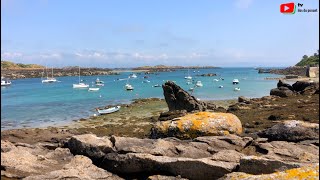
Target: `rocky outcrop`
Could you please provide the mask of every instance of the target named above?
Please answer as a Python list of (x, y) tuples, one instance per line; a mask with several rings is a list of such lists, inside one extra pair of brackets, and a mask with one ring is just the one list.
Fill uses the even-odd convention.
[(182, 88), (171, 81), (167, 81), (166, 83), (162, 85), (162, 86), (164, 92), (164, 96), (169, 109), (169, 111), (180, 110), (186, 110), (187, 112), (198, 111), (202, 111), (206, 110), (207, 107), (205, 102), (198, 101), (195, 97), (190, 95), (187, 91), (183, 90)]
[(181, 178), (181, 176), (175, 176), (177, 177), (173, 176), (158, 175), (152, 175), (154, 176), (150, 176), (146, 179), (149, 180), (189, 180), (185, 178)]
[(262, 131), (258, 133), (259, 136), (268, 138), (271, 140), (276, 140), (291, 141), (296, 142), (306, 140), (318, 140), (319, 138), (319, 124), (314, 123), (310, 123), (302, 121), (293, 120), (289, 120), (277, 124), (272, 127)]
[(271, 88), (270, 95), (273, 95), (281, 97), (289, 97), (293, 95), (294, 95), (293, 90), (292, 92), (289, 88), (285, 87), (281, 87), (272, 89)]
[(315, 86), (316, 84), (317, 83), (313, 83), (302, 81), (298, 81), (292, 85), (294, 91), (299, 92), (303, 91), (304, 89), (310, 86)]
[(188, 114), (182, 117), (174, 119), (174, 120), (158, 122), (156, 124), (152, 130), (151, 137), (155, 138), (162, 137), (169, 137), (190, 138), (194, 138), (200, 136), (220, 135), (235, 134), (242, 134), (242, 128), (241, 121), (234, 115), (230, 113), (224, 113), (202, 112), (197, 112), (199, 113)]
[(275, 179), (279, 180), (298, 179), (318, 179), (319, 177), (319, 162), (315, 164), (308, 165), (298, 168), (290, 169), (285, 171), (277, 172), (269, 174), (258, 175), (254, 175), (240, 172), (236, 172), (228, 174), (225, 176), (219, 179), (220, 180), (235, 180), (233, 179), (242, 180), (266, 180)]
[[(198, 137), (193, 140), (180, 140), (175, 138), (153, 139), (145, 139), (122, 137), (113, 136), (101, 138), (111, 140), (113, 147), (113, 151), (88, 151), (87, 146), (90, 142), (100, 142), (100, 138), (93, 135), (82, 135), (71, 138), (68, 143), (71, 153), (84, 152), (84, 155), (93, 158), (99, 157), (95, 154), (103, 155), (95, 162), (99, 167), (122, 177), (139, 177), (139, 175), (150, 176), (154, 178), (162, 178), (162, 176), (172, 179), (178, 178), (197, 179), (218, 179), (229, 173), (237, 171), (253, 174), (272, 173), (278, 171), (284, 171), (288, 169), (299, 167), (319, 162), (319, 147), (311, 144), (303, 144), (281, 141), (276, 141), (268, 142), (268, 139), (259, 138), (255, 140), (249, 137), (240, 137), (236, 135), (218, 136), (210, 136)], [(91, 144), (91, 149), (99, 149), (92, 143)], [(98, 147), (104, 147), (103, 143)], [(71, 142), (76, 140), (77, 143)], [(86, 136), (90, 138), (83, 138)], [(255, 154), (254, 156), (249, 154)]]
[(290, 84), (286, 83), (285, 84), (282, 80), (279, 80), (278, 84), (277, 82), (277, 88), (284, 87), (285, 87), (292, 91), (293, 89), (293, 88)]

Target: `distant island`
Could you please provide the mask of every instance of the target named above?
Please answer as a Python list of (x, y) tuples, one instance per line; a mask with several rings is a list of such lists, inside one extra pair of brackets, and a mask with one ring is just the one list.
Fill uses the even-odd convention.
[[(1, 61), (1, 76), (11, 79), (28, 78), (37, 78), (46, 76), (48, 71), (50, 77), (53, 70), (53, 77), (70, 76), (78, 76), (78, 70), (79, 66), (70, 66), (59, 68), (51, 68), (51, 67), (46, 70), (45, 66), (34, 64), (28, 64), (16, 63), (9, 61)], [(218, 68), (220, 67), (208, 66), (173, 66), (157, 65), (155, 66), (144, 66), (133, 68), (107, 68), (89, 67), (91, 68), (85, 67), (81, 67), (81, 76), (105, 75), (118, 75), (124, 71), (136, 71), (140, 72), (143, 71), (147, 74), (157, 72), (167, 72), (174, 71), (178, 69), (205, 69)]]
[(154, 66), (143, 66), (135, 68), (132, 68), (132, 70), (146, 70), (150, 72), (165, 72), (169, 71), (167, 72), (174, 71), (180, 69), (208, 69), (219, 68), (221, 67), (209, 66), (171, 66), (161, 65), (158, 65)]

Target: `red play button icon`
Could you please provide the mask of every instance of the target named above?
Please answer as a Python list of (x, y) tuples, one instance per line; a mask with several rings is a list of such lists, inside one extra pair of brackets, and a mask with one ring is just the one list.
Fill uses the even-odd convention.
[(283, 13), (289, 13), (294, 14), (295, 12), (295, 5), (292, 1), (291, 3), (287, 3), (283, 4), (280, 5), (280, 12)]

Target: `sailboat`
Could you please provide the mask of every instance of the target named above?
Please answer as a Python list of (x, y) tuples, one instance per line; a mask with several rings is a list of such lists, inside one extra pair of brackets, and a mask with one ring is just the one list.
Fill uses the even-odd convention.
[(52, 77), (48, 77), (47, 67), (46, 66), (47, 78), (42, 80), (42, 83), (50, 83), (57, 82), (57, 81), (53, 76), (53, 66), (52, 69)]
[(126, 84), (125, 87), (126, 90), (131, 91), (129, 90), (134, 90), (134, 88), (130, 83), (129, 85), (129, 81), (130, 77), (129, 76)]
[(80, 75), (80, 65), (79, 67), (79, 83), (77, 84), (73, 84), (73, 88), (87, 88), (90, 86), (88, 84), (82, 83), (81, 84)]
[(190, 76), (189, 69), (188, 70), (188, 76), (185, 77), (185, 79), (189, 79), (189, 80), (193, 78)]

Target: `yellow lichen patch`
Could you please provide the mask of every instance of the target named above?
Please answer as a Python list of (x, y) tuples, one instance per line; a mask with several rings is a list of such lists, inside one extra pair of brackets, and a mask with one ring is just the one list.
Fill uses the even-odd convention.
[(170, 131), (169, 129), (173, 130), (181, 134), (184, 134), (190, 137), (194, 137), (198, 135), (219, 135), (238, 134), (242, 134), (242, 128), (241, 121), (235, 115), (228, 113), (223, 113), (201, 112), (196, 112), (198, 113), (188, 114), (173, 121), (169, 121), (161, 122), (158, 128), (160, 130), (164, 133)]
[(304, 166), (300, 168), (291, 169), (281, 172), (277, 172), (270, 174), (256, 175), (246, 174), (241, 172), (237, 172), (229, 174), (224, 178), (222, 179), (229, 180), (237, 179), (248, 180), (297, 180), (314, 180), (319, 179), (319, 164), (312, 164), (314, 165)]

